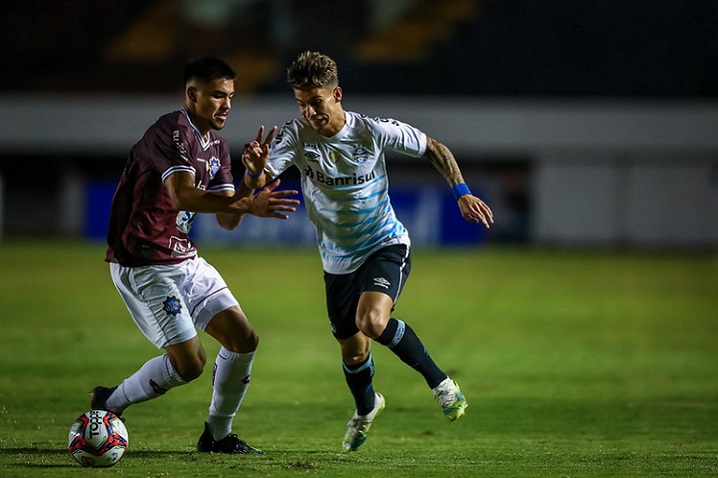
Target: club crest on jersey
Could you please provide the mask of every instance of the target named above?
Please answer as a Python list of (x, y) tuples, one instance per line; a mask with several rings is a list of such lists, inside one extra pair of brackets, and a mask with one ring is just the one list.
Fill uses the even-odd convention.
[(172, 296), (168, 296), (166, 300), (163, 303), (163, 308), (167, 314), (175, 316), (180, 313), (182, 308), (181, 303), (176, 297)]
[(369, 156), (369, 150), (361, 145), (357, 145), (353, 150), (352, 155), (353, 153), (353, 158), (356, 162), (361, 163), (365, 162)]
[(206, 166), (208, 174), (209, 174), (210, 180), (214, 179), (220, 168), (220, 163), (219, 159), (213, 156), (206, 162)]

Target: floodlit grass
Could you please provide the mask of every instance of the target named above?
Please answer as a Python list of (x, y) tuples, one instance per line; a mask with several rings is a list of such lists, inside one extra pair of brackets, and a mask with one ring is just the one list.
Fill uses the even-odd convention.
[[(262, 337), (249, 392), (234, 425), (239, 436), (268, 453), (262, 457), (205, 455), (194, 451), (210, 401), (210, 364), (201, 378), (159, 399), (132, 407), (124, 414), (130, 434), (130, 449), (121, 463), (110, 469), (81, 469), (66, 450), (67, 431), (74, 418), (88, 409), (87, 392), (97, 384), (114, 385), (158, 352), (137, 331), (109, 279), (102, 246), (72, 243), (6, 241), (0, 244), (0, 477), (52, 476), (195, 477), (244, 476), (402, 477), (477, 476), (603, 476), (607, 477), (666, 476), (696, 477), (718, 475), (718, 260), (710, 254), (569, 252), (499, 249), (436, 251), (415, 251), (412, 276), (394, 314), (415, 328), (435, 360), (460, 383), (470, 403), (467, 415), (455, 424), (447, 423), (421, 377), (380, 346), (375, 345), (376, 388), (386, 396), (387, 408), (373, 426), (368, 442), (356, 453), (341, 453), (340, 442), (353, 405), (340, 368), (338, 349), (330, 334), (326, 318), (320, 261), (314, 250), (202, 249), (203, 255), (221, 271)], [(202, 336), (210, 361), (218, 349), (215, 343)]]

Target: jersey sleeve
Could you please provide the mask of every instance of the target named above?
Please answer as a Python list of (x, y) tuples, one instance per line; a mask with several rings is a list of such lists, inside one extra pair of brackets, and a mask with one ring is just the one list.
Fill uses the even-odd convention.
[(374, 134), (382, 148), (413, 157), (420, 157), (424, 155), (427, 143), (427, 135), (420, 130), (406, 123), (390, 118), (374, 118), (371, 122), (371, 126), (374, 131)]
[(298, 137), (298, 131), (296, 121), (290, 121), (284, 125), (273, 139), (270, 150), (270, 155), (265, 168), (272, 177), (276, 178), (293, 164), (296, 158)]
[(163, 183), (169, 175), (178, 172), (188, 172), (194, 175), (196, 172), (193, 166), (188, 153), (189, 143), (186, 136), (188, 132), (177, 125), (170, 131), (166, 131), (164, 135), (158, 135), (155, 139), (156, 146), (154, 149), (156, 154), (151, 154), (150, 159), (162, 174)]

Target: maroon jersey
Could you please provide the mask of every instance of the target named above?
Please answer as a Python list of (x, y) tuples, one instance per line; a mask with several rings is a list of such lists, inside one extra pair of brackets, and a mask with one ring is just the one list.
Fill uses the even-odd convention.
[(185, 109), (161, 116), (147, 131), (141, 140), (133, 146), (113, 199), (107, 238), (108, 246), (106, 260), (116, 262), (128, 267), (156, 264), (175, 264), (196, 256), (196, 247), (188, 235), (195, 214), (190, 211), (178, 211), (174, 207), (163, 181), (170, 175), (177, 172), (193, 172), (195, 186), (206, 191), (234, 191), (229, 148), (226, 141), (211, 131), (206, 142), (190, 120)]

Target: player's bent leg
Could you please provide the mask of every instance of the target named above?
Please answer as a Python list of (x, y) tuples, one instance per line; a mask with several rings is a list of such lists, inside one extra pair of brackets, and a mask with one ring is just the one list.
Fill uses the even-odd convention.
[(165, 350), (166, 354), (148, 360), (142, 367), (116, 387), (95, 387), (91, 393), (91, 404), (93, 408), (109, 410), (119, 414), (123, 412), (128, 406), (161, 396), (172, 388), (184, 384), (200, 375), (206, 359), (186, 304), (178, 285), (184, 270), (182, 266), (159, 269), (152, 266), (140, 267), (124, 267), (116, 263), (110, 263), (110, 270), (113, 281), (137, 326), (152, 344)]
[(386, 327), (390, 316), (393, 305), (393, 299), (385, 293), (373, 291), (367, 291), (361, 294), (358, 304), (355, 321), (358, 328), (366, 336), (376, 340), (382, 333)]
[(374, 373), (374, 363), (370, 352), (371, 340), (362, 333), (358, 332), (348, 339), (338, 339), (341, 348), (342, 356), (342, 366), (346, 382), (354, 399), (356, 407), (356, 413), (360, 415), (368, 414), (374, 407), (375, 395), (372, 382)]
[(370, 351), (371, 340), (359, 332), (351, 338), (339, 341), (342, 351), (342, 367), (346, 382), (354, 399), (356, 407), (356, 414), (361, 415), (367, 415), (375, 406), (375, 393), (373, 387), (374, 363)]
[(263, 454), (258, 450), (248, 445), (231, 432), (233, 420), (246, 394), (250, 382), (252, 365), (259, 338), (239, 306), (234, 306), (217, 313), (205, 327), (205, 331), (215, 338), (222, 346), (215, 360), (213, 379), (213, 393), (205, 429), (198, 442), (197, 447), (199, 451), (205, 452)]
[(177, 344), (164, 346), (164, 349), (172, 366), (185, 381), (189, 382), (199, 377), (203, 372), (206, 361), (206, 354), (198, 337), (196, 336), (191, 339)]
[(391, 300), (388, 295), (372, 291), (367, 291), (362, 294), (357, 312), (357, 326), (368, 335), (372, 334), (378, 342), (392, 350), (402, 361), (421, 373), (427, 383), (434, 393), (436, 399), (441, 405), (445, 416), (452, 422), (464, 415), (468, 406), (465, 398), (455, 381), (451, 380), (433, 361), (420, 340), (411, 327), (402, 321), (392, 318), (385, 320), (383, 314), (390, 314)]
[[(169, 355), (165, 354), (148, 360), (141, 368), (116, 387), (95, 387), (91, 393), (91, 408), (109, 410), (119, 415), (123, 413), (125, 409), (131, 405), (153, 399), (163, 395), (172, 388), (188, 383), (175, 368), (171, 362)], [(195, 336), (194, 340), (198, 340)]]
[(365, 442), (370, 427), (375, 417), (383, 410), (385, 403), (382, 395), (374, 391), (372, 381), (374, 373), (374, 363), (370, 352), (371, 340), (360, 331), (353, 336), (347, 339), (338, 340), (342, 351), (343, 370), (347, 384), (355, 400), (356, 409), (352, 417), (346, 426), (346, 430), (341, 446), (346, 450), (355, 450)]

